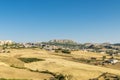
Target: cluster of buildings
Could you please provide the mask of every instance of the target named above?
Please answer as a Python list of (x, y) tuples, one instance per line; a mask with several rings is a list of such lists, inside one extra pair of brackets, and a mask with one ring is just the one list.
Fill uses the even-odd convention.
[(11, 44), (15, 43), (11, 40), (0, 40), (0, 46), (7, 44), (9, 44), (7, 45)]
[[(67, 40), (67, 39), (60, 40), (54, 39), (55, 40), (51, 40), (47, 42), (35, 43), (30, 43), (32, 42), (28, 43), (16, 43), (10, 40), (0, 40), (0, 46), (5, 45), (4, 47), (6, 47), (6, 46), (9, 48), (9, 47), (12, 48), (42, 48), (48, 50), (64, 49), (71, 50), (82, 50), (88, 52), (98, 52), (103, 54), (106, 53), (113, 55), (115, 54), (120, 55), (120, 44), (115, 44), (105, 43), (99, 44), (95, 43), (94, 45), (94, 43), (90, 43), (80, 44), (71, 40)], [(11, 45), (9, 46), (8, 46), (6, 45)], [(14, 44), (12, 45), (9, 44)]]

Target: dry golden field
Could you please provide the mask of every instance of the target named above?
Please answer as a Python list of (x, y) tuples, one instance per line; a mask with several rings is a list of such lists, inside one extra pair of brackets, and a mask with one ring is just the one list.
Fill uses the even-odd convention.
[[(101, 54), (89, 52), (77, 51), (72, 52), (72, 54), (69, 54), (55, 53), (43, 50), (37, 49), (10, 49), (11, 53), (0, 53), (0, 78), (15, 79), (21, 79), (44, 80), (49, 80), (50, 77), (52, 77), (52, 75), (43, 73), (40, 73), (32, 72), (28, 70), (24, 69), (20, 69), (12, 67), (10, 66), (13, 65), (17, 67), (24, 67), (28, 68), (32, 70), (46, 71), (47, 70), (54, 73), (60, 73), (66, 75), (70, 75), (72, 80), (88, 80), (92, 78), (95, 78), (102, 74), (102, 73), (107, 72), (115, 74), (120, 75), (120, 70), (109, 68), (102, 67), (98, 66), (91, 65), (78, 62), (70, 60), (70, 58), (86, 58), (93, 57), (100, 58), (105, 55), (108, 57), (110, 57), (105, 54)], [(20, 57), (29, 58), (34, 58), (43, 59), (46, 61), (41, 61), (29, 63), (25, 63), (19, 60)]]

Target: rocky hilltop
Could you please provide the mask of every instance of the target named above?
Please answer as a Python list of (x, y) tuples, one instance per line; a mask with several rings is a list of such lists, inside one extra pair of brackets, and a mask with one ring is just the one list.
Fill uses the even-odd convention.
[(51, 40), (48, 42), (55, 43), (59, 43), (66, 44), (64, 43), (72, 44), (76, 44), (78, 43), (72, 40), (66, 39), (53, 39), (55, 40)]

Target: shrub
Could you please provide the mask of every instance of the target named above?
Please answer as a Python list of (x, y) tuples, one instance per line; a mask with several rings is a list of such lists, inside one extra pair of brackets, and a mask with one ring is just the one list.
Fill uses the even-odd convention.
[(11, 67), (21, 69), (28, 69), (24, 67), (19, 67), (14, 65), (13, 63), (12, 65), (9, 66)]
[(65, 80), (66, 77), (62, 74), (59, 74), (54, 77), (58, 80)]
[(56, 53), (59, 53), (61, 51), (59, 50), (55, 50)]
[(28, 63), (40, 61), (46, 61), (44, 59), (32, 58), (17, 58), (20, 60), (26, 63)]
[(71, 54), (71, 51), (69, 50), (62, 50), (62, 53)]
[(7, 51), (7, 53), (10, 53), (10, 51)]
[(47, 70), (45, 71), (40, 71), (38, 72), (42, 73), (50, 74), (54, 76), (57, 74), (51, 72)]
[(91, 57), (91, 62), (96, 62), (97, 58), (95, 57)]
[(103, 62), (106, 58), (106, 56), (103, 56), (102, 58)]
[(91, 63), (91, 60), (86, 60), (86, 63)]

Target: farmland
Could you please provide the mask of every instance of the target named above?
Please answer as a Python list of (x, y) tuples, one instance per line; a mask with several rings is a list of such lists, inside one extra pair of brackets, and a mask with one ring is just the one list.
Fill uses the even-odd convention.
[[(119, 63), (114, 65), (111, 64), (109, 65), (104, 66), (91, 64), (85, 63), (84, 61), (82, 62), (79, 60), (83, 59), (91, 59), (89, 58), (94, 57), (98, 60), (101, 60), (103, 56), (106, 56), (108, 59), (110, 56), (106, 54), (102, 54), (90, 52), (76, 51), (72, 51), (71, 54), (69, 54), (57, 53), (44, 50), (39, 49), (35, 48), (37, 49), (12, 49), (8, 50), (12, 53), (1, 53), (0, 56), (0, 78), (11, 79), (16, 79), (39, 80), (50, 80), (50, 78), (55, 77), (50, 73), (57, 74), (61, 74), (67, 76), (69, 76), (70, 79), (68, 80), (87, 80), (98, 77), (100, 75), (106, 72), (113, 74), (120, 75)], [(118, 57), (117, 57), (118, 59), (120, 58)], [(78, 60), (76, 60), (77, 58)], [(27, 59), (27, 63), (26, 61)], [(34, 61), (31, 61), (32, 60)], [(46, 71), (48, 72), (45, 72)]]

